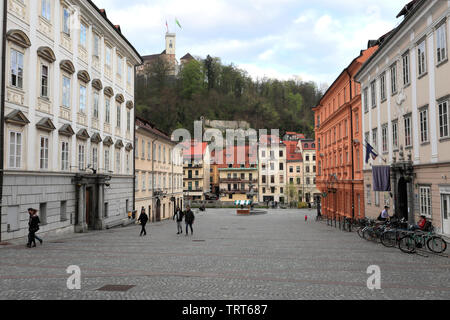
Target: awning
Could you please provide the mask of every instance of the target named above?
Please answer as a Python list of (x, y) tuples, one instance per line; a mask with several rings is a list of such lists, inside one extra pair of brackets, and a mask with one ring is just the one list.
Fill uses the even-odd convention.
[(242, 205), (246, 206), (251, 204), (253, 202), (250, 200), (237, 200), (233, 203), (235, 203), (235, 205)]

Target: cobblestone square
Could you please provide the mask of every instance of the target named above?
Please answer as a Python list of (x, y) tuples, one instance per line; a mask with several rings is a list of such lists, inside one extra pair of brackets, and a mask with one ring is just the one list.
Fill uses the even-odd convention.
[[(430, 254), (428, 257), (404, 254), (396, 248), (386, 248), (381, 245), (364, 241), (355, 233), (348, 233), (314, 220), (315, 210), (269, 210), (267, 214), (250, 216), (237, 216), (232, 209), (209, 209), (205, 212), (196, 214), (193, 236), (177, 235), (176, 223), (171, 220), (147, 225), (148, 236), (139, 238), (140, 226), (136, 225), (108, 230), (62, 236), (44, 236), (44, 244), (31, 249), (26, 248), (25, 239), (0, 247), (0, 299), (172, 299), (195, 300), (209, 299), (232, 300), (248, 299), (252, 300), (279, 299), (286, 300), (309, 299), (448, 299), (450, 295), (450, 259)], [(69, 275), (65, 269), (71, 265), (78, 265), (81, 270), (81, 290), (68, 290), (66, 284)], [(381, 270), (381, 289), (372, 291), (367, 288), (367, 268), (371, 265), (378, 265)], [(132, 287), (124, 291), (101, 291), (97, 290), (107, 285), (127, 285)], [(308, 222), (304, 218), (305, 214), (309, 216)]]

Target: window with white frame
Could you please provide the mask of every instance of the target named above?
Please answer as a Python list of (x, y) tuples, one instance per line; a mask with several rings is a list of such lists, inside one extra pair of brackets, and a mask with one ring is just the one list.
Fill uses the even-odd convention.
[(63, 7), (63, 32), (68, 35), (70, 35), (70, 12), (68, 8), (67, 7)]
[(41, 136), (40, 139), (40, 169), (47, 170), (48, 168), (49, 148), (49, 141), (48, 137)]
[(393, 94), (397, 93), (397, 65), (396, 63), (392, 65), (390, 70), (391, 80), (391, 94)]
[(116, 109), (116, 118), (117, 122), (116, 124), (117, 128), (120, 128), (121, 124), (121, 108), (120, 104), (117, 104)]
[(397, 121), (393, 121), (392, 124), (392, 132), (393, 144), (393, 148), (394, 150), (398, 149), (398, 123)]
[(122, 72), (123, 66), (122, 57), (119, 55), (117, 55), (117, 73), (120, 77), (122, 76)]
[(148, 140), (147, 145), (147, 160), (151, 160), (151, 144)]
[(99, 114), (99, 94), (96, 90), (93, 95), (93, 116), (94, 118), (98, 118)]
[(80, 23), (80, 45), (85, 48), (87, 47), (87, 27), (84, 23)]
[(431, 217), (432, 210), (431, 207), (431, 187), (429, 186), (421, 186), (419, 187), (420, 199), (420, 213), (421, 215), (425, 215), (427, 217)]
[(106, 53), (105, 62), (107, 66), (111, 67), (112, 63), (112, 51), (111, 47), (107, 46), (106, 47)]
[(371, 104), (372, 108), (376, 107), (376, 82), (374, 81), (370, 84), (371, 92)]
[(443, 23), (442, 25), (437, 28), (436, 33), (437, 53), (437, 63), (439, 63), (443, 61), (447, 58), (447, 49), (446, 28), (446, 23)]
[(386, 74), (384, 71), (380, 77), (380, 89), (381, 99), (382, 101), (386, 99)]
[(410, 82), (410, 75), (409, 56), (409, 51), (408, 53), (404, 54), (402, 58), (403, 62), (403, 83), (404, 85), (408, 85)]
[(105, 122), (109, 124), (110, 124), (110, 100), (108, 96), (105, 100)]
[(106, 149), (104, 151), (104, 167), (106, 172), (108, 172), (110, 169), (110, 158), (109, 149), (107, 146)]
[(49, 67), (46, 65), (42, 64), (41, 67), (41, 88), (40, 93), (42, 98), (48, 98), (49, 96), (49, 90), (48, 92), (49, 86)]
[(17, 169), (21, 168), (21, 164), (22, 144), (22, 132), (10, 131), (9, 134), (9, 168), (13, 169)]
[(132, 66), (130, 65), (128, 65), (127, 72), (127, 81), (128, 85), (131, 85), (132, 84), (133, 70)]
[(372, 144), (374, 149), (377, 149), (377, 128), (374, 128), (372, 131)]
[(141, 159), (145, 159), (145, 141), (146, 140), (142, 139), (142, 143), (141, 154)]
[(117, 174), (120, 174), (121, 172), (121, 160), (120, 156), (121, 156), (120, 150), (116, 150), (116, 170), (115, 170)]
[(446, 101), (440, 102), (438, 106), (439, 118), (439, 126), (440, 138), (444, 138), (449, 137), (449, 117), (448, 104), (448, 100)]
[(420, 76), (426, 73), (426, 51), (425, 40), (422, 41), (422, 42), (418, 44), (417, 50), (418, 54), (418, 72), (419, 76)]
[(93, 147), (92, 150), (92, 168), (95, 170), (97, 170), (98, 162), (98, 149), (97, 147)]
[(86, 88), (84, 85), (80, 85), (79, 90), (79, 111), (82, 113), (86, 113), (86, 107), (87, 101), (86, 103), (87, 98), (86, 93)]
[(69, 170), (69, 143), (64, 141), (61, 144), (61, 169), (62, 171), (66, 171)]
[(409, 115), (410, 116), (405, 116), (404, 121), (405, 139), (405, 147), (408, 147), (412, 145), (411, 136), (412, 138), (411, 133), (412, 130), (411, 125), (411, 116)]
[(421, 143), (429, 142), (428, 141), (428, 111), (425, 107), (424, 109), (420, 110), (419, 114), (420, 122), (420, 133)]
[(93, 55), (98, 58), (100, 55), (100, 36), (94, 33), (93, 42), (94, 40), (93, 49)]
[(17, 88), (22, 89), (23, 89), (23, 85), (24, 65), (24, 57), (23, 53), (18, 51), (14, 49), (11, 49), (11, 67), (10, 65), (11, 72), (10, 85)]
[(78, 167), (80, 171), (85, 170), (85, 147), (83, 144), (79, 144), (78, 147)]
[(49, 0), (41, 0), (41, 16), (47, 20), (48, 21), (52, 20), (51, 19), (51, 1)]
[(388, 125), (386, 124), (382, 126), (382, 150), (383, 152), (387, 152), (388, 150)]
[(379, 206), (380, 205), (379, 196), (379, 192), (377, 191), (374, 192), (375, 196), (375, 206)]
[(62, 91), (62, 105), (65, 107), (70, 108), (71, 102), (70, 104), (70, 99), (71, 93), (70, 95), (71, 89), (71, 80), (69, 77), (65, 76), (63, 76)]
[(368, 88), (365, 88), (363, 94), (363, 100), (364, 108), (364, 112), (368, 112)]

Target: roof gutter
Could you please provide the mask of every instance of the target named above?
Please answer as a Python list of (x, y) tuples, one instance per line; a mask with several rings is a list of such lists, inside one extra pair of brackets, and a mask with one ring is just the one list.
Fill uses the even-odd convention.
[[(0, 227), (2, 223), (1, 219), (2, 215), (2, 210), (3, 202), (2, 204), (3, 192), (3, 186), (4, 164), (4, 130), (5, 102), (6, 74), (5, 70), (6, 64), (6, 39), (7, 17), (7, 0), (3, 0), (3, 15), (2, 50), (2, 56), (1, 63), (2, 67), (1, 84), (1, 92), (0, 103), (1, 107), (0, 114), (0, 155), (1, 153), (0, 160)], [(2, 234), (0, 229), (0, 243), (2, 240)]]

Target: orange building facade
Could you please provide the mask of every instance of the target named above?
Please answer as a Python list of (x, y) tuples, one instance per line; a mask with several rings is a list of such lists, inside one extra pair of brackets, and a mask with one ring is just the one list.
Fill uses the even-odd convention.
[(363, 152), (361, 118), (361, 92), (360, 85), (354, 81), (354, 77), (366, 60), (377, 50), (378, 46), (374, 45), (361, 52), (339, 76), (320, 100), (317, 106), (313, 108), (315, 115), (315, 129), (317, 164), (316, 169), (317, 187), (321, 193), (321, 211), (323, 215), (329, 218), (338, 220), (344, 217), (355, 219), (364, 218)]

